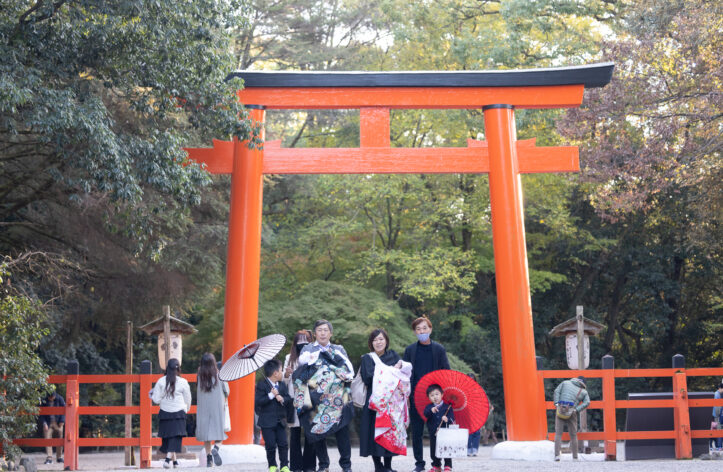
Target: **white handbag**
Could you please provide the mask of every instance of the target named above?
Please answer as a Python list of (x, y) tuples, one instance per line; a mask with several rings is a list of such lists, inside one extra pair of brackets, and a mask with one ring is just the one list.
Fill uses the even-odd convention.
[(436, 446), (435, 455), (440, 458), (466, 457), (469, 433), (468, 429), (463, 428), (459, 428), (459, 425), (453, 424), (445, 428), (441, 428), (437, 431), (436, 440)]
[[(367, 394), (367, 387), (364, 383), (361, 377), (360, 371), (361, 366), (351, 383), (351, 396), (354, 406), (361, 408), (365, 406)], [(372, 352), (371, 356), (375, 363), (377, 365), (381, 364), (381, 360), (376, 353)]]
[(226, 399), (224, 406), (224, 432), (229, 432), (231, 429), (231, 423), (229, 409), (228, 402)]

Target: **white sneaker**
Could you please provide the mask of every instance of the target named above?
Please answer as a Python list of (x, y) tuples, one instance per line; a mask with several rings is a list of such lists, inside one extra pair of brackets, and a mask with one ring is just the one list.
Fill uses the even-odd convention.
[(560, 457), (559, 455), (558, 455), (554, 457), (554, 461), (559, 462), (561, 458)]

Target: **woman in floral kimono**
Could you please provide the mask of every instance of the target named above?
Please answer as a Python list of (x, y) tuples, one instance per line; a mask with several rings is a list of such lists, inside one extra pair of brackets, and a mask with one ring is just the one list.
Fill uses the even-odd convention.
[(367, 388), (367, 398), (361, 415), (360, 446), (360, 455), (364, 457), (372, 456), (376, 472), (391, 472), (392, 457), (399, 454), (406, 455), (406, 431), (409, 421), (407, 402), (410, 391), (411, 364), (403, 361), (395, 351), (389, 349), (389, 337), (384, 329), (374, 329), (368, 339), (369, 353), (362, 356), (360, 375)]

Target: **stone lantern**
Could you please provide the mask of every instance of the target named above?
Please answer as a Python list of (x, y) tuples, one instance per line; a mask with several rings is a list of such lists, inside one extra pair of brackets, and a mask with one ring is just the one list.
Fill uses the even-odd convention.
[(182, 365), (182, 336), (195, 333), (198, 330), (190, 324), (171, 316), (169, 307), (165, 305), (164, 309), (165, 315), (139, 328), (148, 334), (158, 336), (158, 352), (159, 366), (161, 370), (165, 370), (168, 358), (176, 358)]

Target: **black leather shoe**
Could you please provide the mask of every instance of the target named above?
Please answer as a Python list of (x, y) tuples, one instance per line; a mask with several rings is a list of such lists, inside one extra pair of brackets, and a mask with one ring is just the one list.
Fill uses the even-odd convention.
[(215, 444), (211, 452), (214, 464), (217, 466), (221, 466), (222, 464), (222, 459), (219, 453), (219, 447)]

